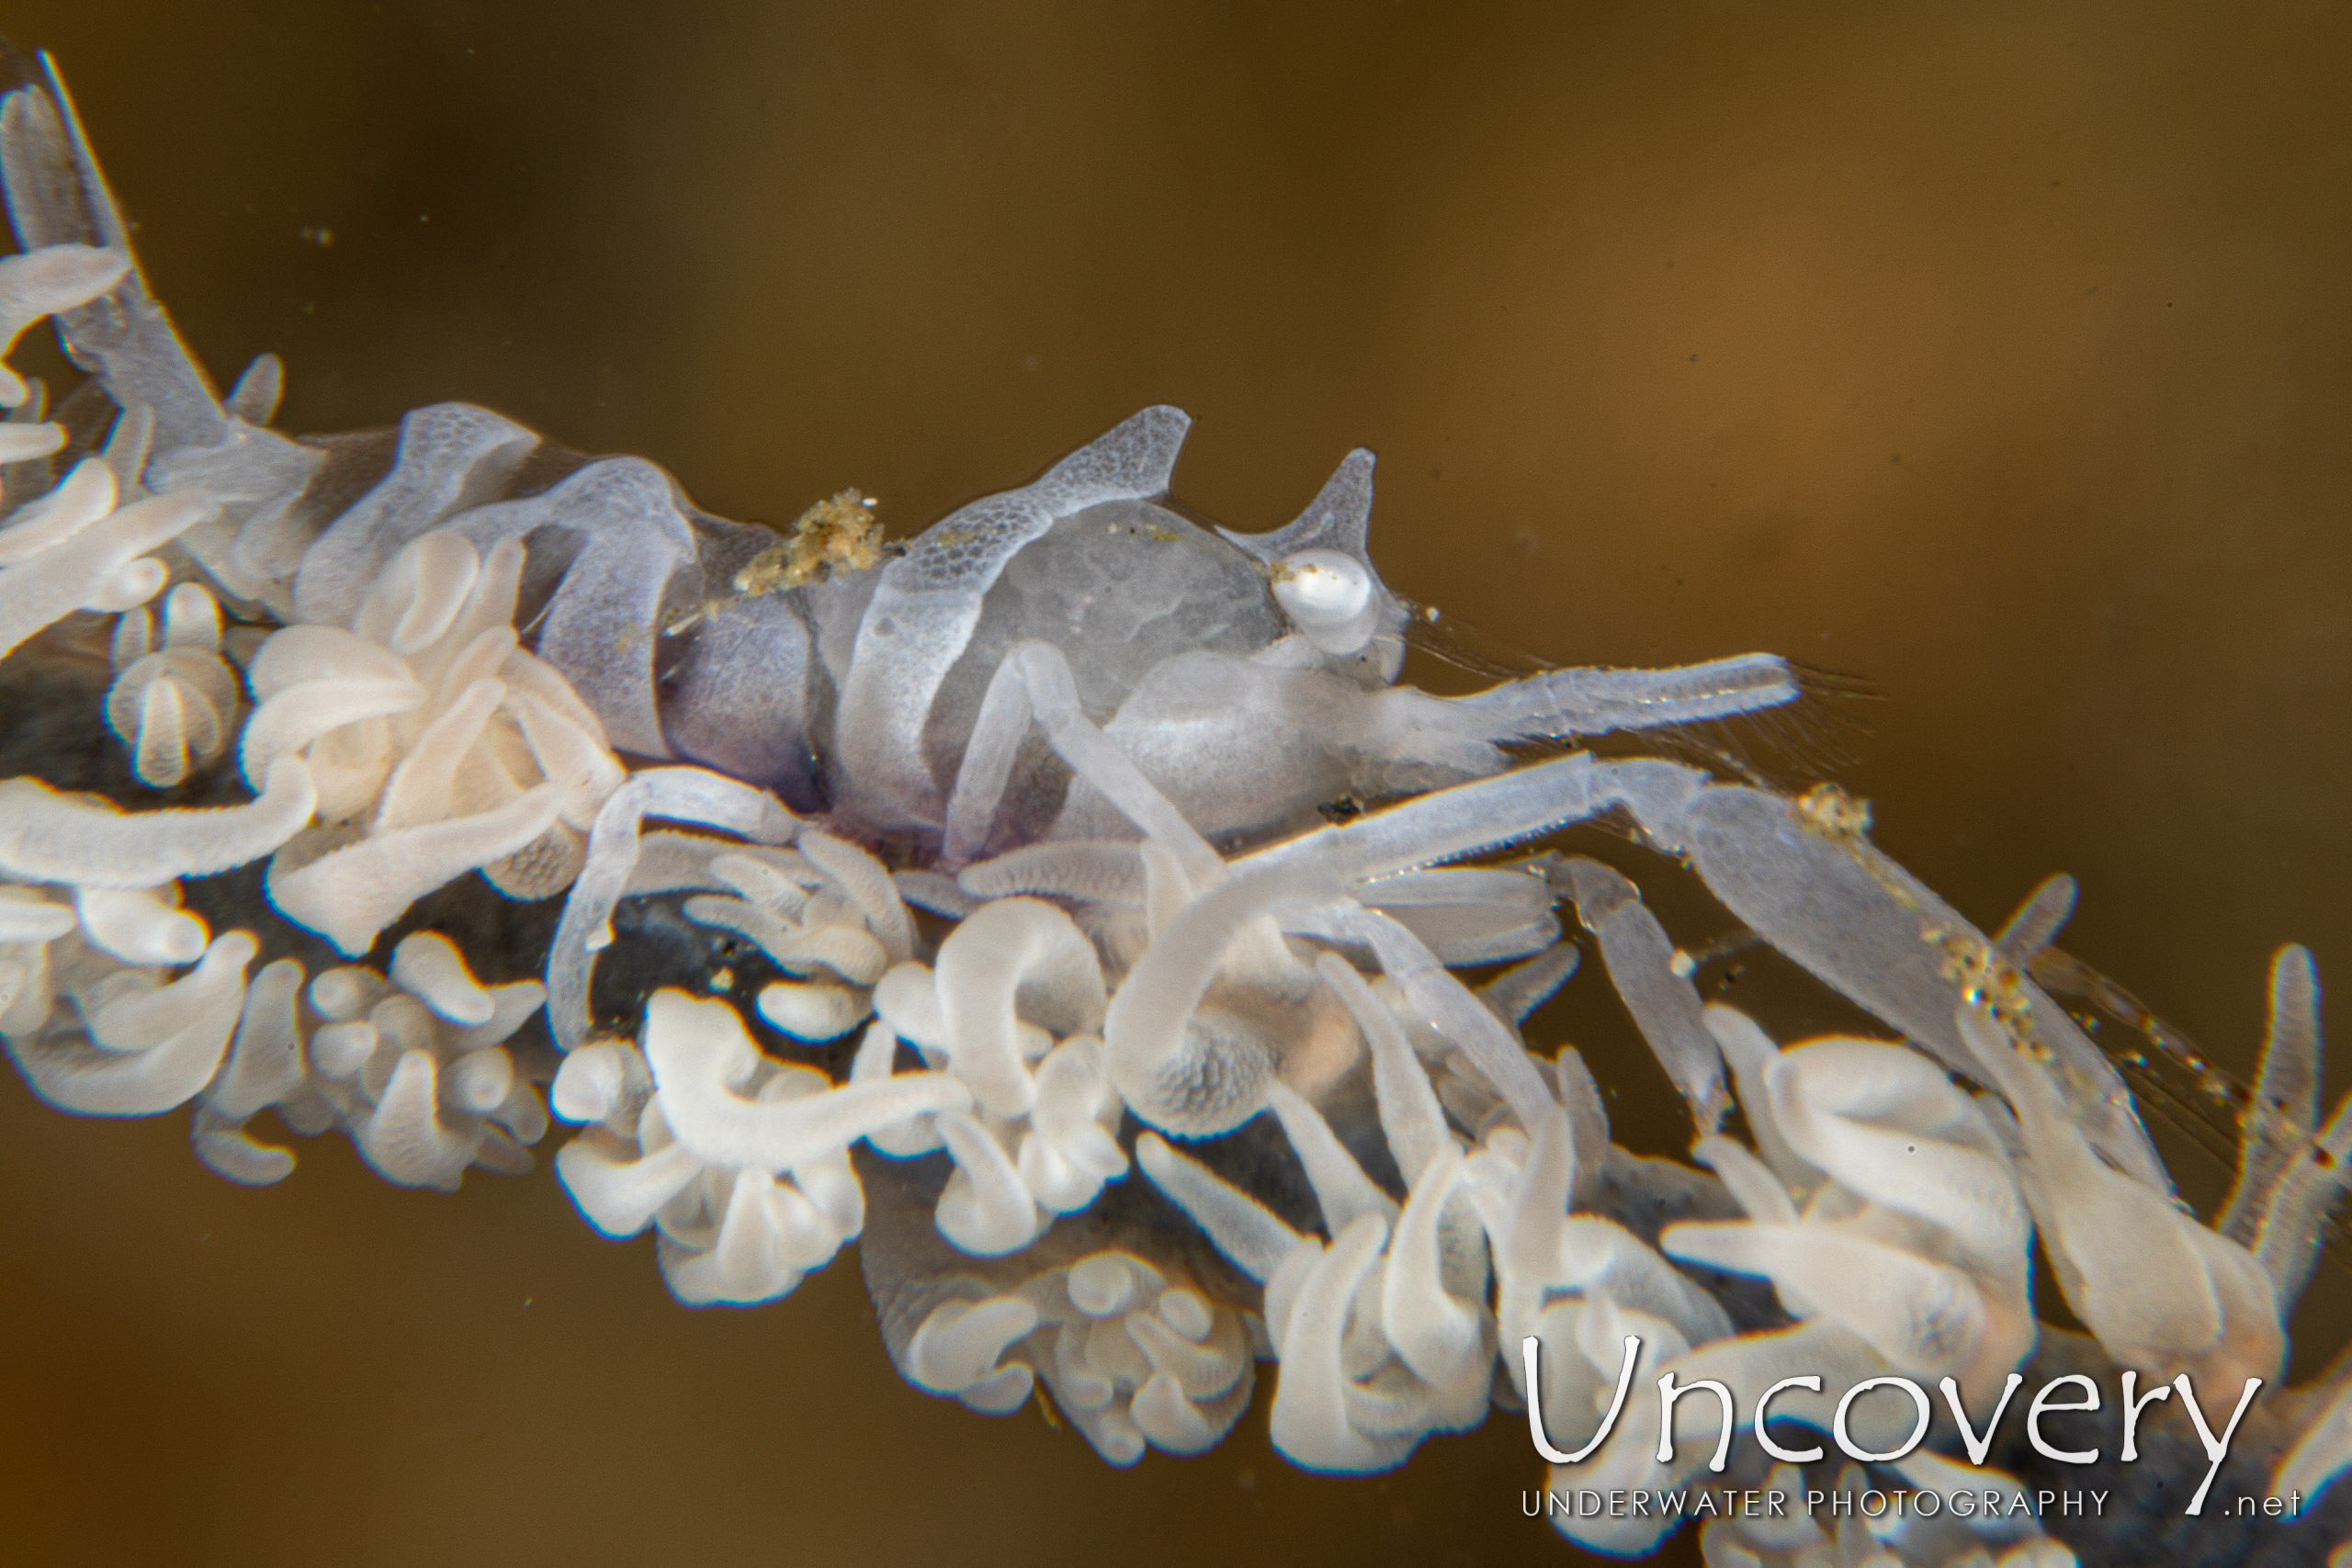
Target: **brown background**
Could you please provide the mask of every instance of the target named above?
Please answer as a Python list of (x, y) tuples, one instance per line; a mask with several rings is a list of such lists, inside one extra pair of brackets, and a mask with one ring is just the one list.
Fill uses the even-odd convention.
[[(2352, 975), (2347, 501), (2352, 17), (2326, 5), (1239, 5), (10, 4), (0, 30), (59, 52), (165, 300), (216, 373), (273, 348), (290, 363), (289, 428), (345, 429), (440, 399), (487, 402), (571, 442), (660, 459), (716, 512), (776, 520), (849, 483), (879, 494), (899, 530), (1015, 481), (1148, 401), (1176, 401), (1198, 419), (1179, 494), (1249, 528), (1284, 522), (1351, 445), (1381, 453), (1377, 547), (1388, 581), (1548, 660), (1637, 663), (1768, 648), (1869, 679), (1884, 696), (1850, 786), (1877, 801), (1880, 841), (1988, 924), (2048, 870), (2077, 872), (2088, 894), (2068, 942), (2227, 1060), (2248, 1060), (2271, 946), (2307, 940), (2328, 975)], [(1215, 1457), (1114, 1472), (1030, 1416), (989, 1421), (910, 1391), (887, 1369), (847, 1259), (779, 1307), (688, 1313), (663, 1294), (648, 1247), (596, 1241), (549, 1181), (475, 1178), (460, 1201), (387, 1190), (327, 1142), (278, 1190), (232, 1189), (187, 1156), (182, 1117), (119, 1124), (51, 1115), (0, 1083), (0, 1562), (558, 1562), (1566, 1561), (1567, 1549), (1517, 1511), (1541, 1473), (1514, 1422), (1431, 1445), (1395, 1478), (1309, 1477), (1270, 1453), (1260, 1410)], [(2315, 1288), (2341, 1325), (2352, 1274)]]

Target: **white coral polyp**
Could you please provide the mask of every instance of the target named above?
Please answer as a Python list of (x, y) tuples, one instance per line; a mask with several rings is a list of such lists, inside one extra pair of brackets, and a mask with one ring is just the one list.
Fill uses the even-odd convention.
[(281, 757), (272, 761), (256, 799), (242, 806), (126, 812), (102, 797), (62, 792), (28, 776), (0, 780), (0, 874), (26, 882), (54, 882), (85, 888), (152, 888), (182, 877), (212, 874), (262, 857), (289, 841), (311, 818), (315, 798), (309, 769), (298, 758)]
[(969, 1088), (977, 1104), (970, 1112), (940, 1115), (932, 1138), (877, 1144), (887, 1153), (910, 1155), (944, 1144), (956, 1164), (936, 1207), (938, 1229), (962, 1251), (991, 1257), (1025, 1247), (1056, 1215), (1082, 1210), (1128, 1168), (1115, 1136), (1124, 1105), (1111, 1079), (1098, 1034), (1109, 994), (1094, 948), (1064, 910), (1036, 898), (1013, 897), (987, 902), (958, 924), (941, 945), (935, 969), (906, 962), (884, 976), (874, 1000), (888, 1032), (868, 1035), (853, 1075), (878, 1076), (902, 1038)]
[[(130, 270), (130, 257), (122, 251), (65, 243), (0, 259), (0, 356), (11, 351), (23, 332), (40, 318), (76, 308), (110, 291)], [(13, 413), (0, 427), (0, 464), (11, 464), (47, 457), (62, 448), (68, 434), (62, 423), (39, 422), (39, 403), (30, 400), (33, 389), (13, 370), (0, 364), (0, 407)], [(20, 548), (30, 536), (17, 536)]]
[(689, 919), (745, 937), (790, 978), (763, 987), (754, 1003), (765, 1021), (794, 1038), (816, 1043), (845, 1036), (872, 1015), (872, 987), (892, 965), (907, 961), (912, 953), (912, 927), (887, 867), (860, 846), (806, 827), (797, 832), (797, 848), (729, 845), (702, 840), (702, 867), (687, 872), (692, 884), (725, 889), (687, 898), (682, 908)]
[[(1645, 1339), (1636, 1387), (1671, 1372), (1684, 1386), (1710, 1379), (1730, 1389), (1741, 1417), (1781, 1378), (1818, 1375), (1822, 1390), (1788, 1389), (1773, 1404), (1774, 1415), (1826, 1430), (1847, 1390), (1872, 1378), (1899, 1374), (1928, 1387), (1953, 1378), (1977, 1419), (1988, 1415), (2007, 1374), (2033, 1350), (2038, 1333), (2028, 1292), (2030, 1230), (2009, 1159), (1981, 1110), (1935, 1063), (1900, 1044), (1827, 1038), (1778, 1051), (1746, 1017), (1716, 1006), (1706, 1020), (1731, 1065), (1760, 1155), (1723, 1136), (1702, 1138), (1697, 1149), (1747, 1215), (1742, 1222), (1679, 1223), (1663, 1232), (1661, 1248), (1679, 1260), (1770, 1278), (1796, 1326), (1735, 1336), (1663, 1335), (1627, 1311), (1627, 1330)], [(1677, 1404), (1671, 1460), (1662, 1462), (1657, 1401), (1635, 1400), (1589, 1467), (1553, 1472), (1555, 1485), (1678, 1486), (1715, 1461), (1722, 1421), (1713, 1405)], [(1538, 1327), (1550, 1376), (1590, 1382), (1617, 1374), (1620, 1333), (1547, 1334)], [(1580, 1544), (1612, 1552), (1646, 1551), (1672, 1521), (1562, 1517), (1555, 1522)], [(1856, 1442), (1876, 1450), (1901, 1448), (1913, 1411), (1899, 1401), (1855, 1404), (1849, 1427)]]
[(2017, 1163), (2056, 1277), (2070, 1304), (2117, 1362), (2159, 1379), (2182, 1371), (2231, 1385), (2245, 1377), (2274, 1378), (2285, 1359), (2286, 1340), (2272, 1280), (2248, 1248), (2200, 1224), (2156, 1191), (2116, 1172), (2098, 1158), (2069, 1116), (2054, 1085), (2003, 1027), (1979, 1008), (1965, 1007), (1959, 1015), (1960, 1031), (2012, 1108), (2025, 1154)]
[(110, 652), (117, 677), (107, 692), (105, 709), (108, 725), (128, 748), (139, 780), (153, 788), (171, 788), (225, 754), (237, 727), (240, 684), (237, 673), (220, 655), (220, 620), (217, 603), (203, 586), (183, 582), (167, 594), (160, 641), (153, 615), (142, 607), (127, 613), (119, 620)]
[(865, 1195), (847, 1157), (851, 1145), (878, 1130), (970, 1106), (969, 1091), (944, 1073), (912, 1073), (838, 1087), (817, 1069), (775, 1060), (759, 1052), (732, 1006), (664, 989), (648, 1000), (641, 1050), (616, 1042), (597, 1042), (568, 1055), (555, 1082), (558, 1113), (593, 1125), (557, 1155), (557, 1172), (590, 1223), (608, 1236), (624, 1237), (658, 1226), (661, 1267), (674, 1294), (690, 1304), (757, 1303), (782, 1297), (864, 1229)]
[(570, 886), (582, 866), (586, 830), (624, 776), (597, 719), (555, 670), (518, 647), (512, 624), (524, 555), (519, 542), (503, 541), (483, 557), (460, 535), (432, 531), (404, 547), (370, 587), (349, 628), (290, 626), (265, 641), (247, 671), (257, 706), (241, 739), (241, 761), (250, 780), (289, 755), (303, 758), (318, 782), (320, 828), (273, 858), (267, 886), (281, 913), (325, 936), (348, 956), (360, 954), (418, 898), (470, 870), (480, 870), (510, 897), (545, 898)]
[[(25, 330), (42, 318), (74, 309), (110, 291), (130, 271), (130, 256), (123, 251), (70, 243), (45, 246), (0, 260), (0, 356), (8, 353)], [(26, 383), (12, 371), (0, 367), (0, 407), (16, 408), (30, 395)]]
[(194, 962), (205, 952), (209, 934), (202, 919), (178, 908), (178, 889), (175, 883), (163, 889), (111, 889), (86, 887), (74, 890), (75, 908), (85, 942), (123, 964), (131, 965), (180, 964)]
[[(2008, 1159), (1978, 1108), (1935, 1063), (1904, 1046), (1833, 1037), (1779, 1052), (1761, 1070), (1769, 1103), (1746, 1109), (1752, 1125), (1767, 1122), (1806, 1168), (1784, 1176), (1728, 1138), (1703, 1138), (1698, 1149), (1748, 1214), (1744, 1223), (1676, 1224), (1661, 1237), (1664, 1250), (1681, 1260), (1770, 1278), (1792, 1316), (1834, 1320), (1870, 1346), (1895, 1371), (1931, 1382), (1950, 1374), (1973, 1393), (1993, 1388), (2033, 1347), (2035, 1331), (2028, 1289), (2030, 1227)], [(1721, 1009), (1711, 1021), (1728, 1034), (1737, 1028)]]
[(114, 474), (101, 459), (86, 458), (51, 493), (0, 528), (0, 657), (78, 609), (115, 614), (141, 605), (164, 589), (168, 570), (153, 554), (210, 514), (211, 502), (188, 496), (154, 496), (119, 506)]
[(904, 1371), (919, 1388), (954, 1397), (982, 1414), (1005, 1414), (1021, 1407), (1041, 1377), (1052, 1391), (1056, 1404), (1103, 1459), (1121, 1467), (1137, 1462), (1148, 1446), (1179, 1455), (1204, 1452), (1224, 1438), (1247, 1406), (1254, 1382), (1252, 1332), (1241, 1313), (1209, 1300), (1192, 1283), (1129, 1252), (1105, 1249), (1036, 1274), (1009, 1294), (962, 1293), (942, 1302), (928, 1313), (900, 1357)]
[(470, 1167), (516, 1175), (531, 1167), (526, 1148), (544, 1134), (548, 1116), (535, 1089), (517, 1071), (504, 1043), (544, 1004), (545, 989), (535, 980), (483, 987), (474, 980), (452, 945), (436, 933), (418, 932), (404, 939), (394, 953), (393, 979), (358, 965), (328, 971), (312, 980), (307, 999), (324, 1022), (311, 1036), (309, 1077), (277, 1100), (298, 1131), (317, 1131), (321, 1113), (344, 1125), (371, 1167), (396, 1184), (455, 1190)]
[(151, 1115), (182, 1105), (217, 1081), (245, 1006), (245, 971), (260, 947), (251, 932), (232, 931), (214, 940), (201, 919), (179, 908), (179, 888), (169, 883), (153, 889), (0, 887), (0, 1032), (13, 1058), (43, 1098), (61, 1108), (85, 1114)]
[[(243, 973), (259, 948), (251, 932), (235, 931), (213, 941), (201, 919), (178, 908), (178, 887), (146, 890), (76, 889), (70, 907), (47, 890), (0, 886), (0, 1028), (12, 1056), (43, 1097), (63, 1109), (89, 1114), (152, 1115), (197, 1100), (193, 1141), (200, 1159), (230, 1179), (257, 1186), (281, 1179), (294, 1168), (290, 1153), (252, 1140), (243, 1126), (260, 1110), (280, 1103), (300, 1130), (322, 1132), (334, 1118), (315, 1094), (295, 1105), (307, 1074), (297, 998), (304, 976), (299, 963), (285, 958), (267, 964), (247, 984)], [(195, 966), (175, 979), (168, 970), (192, 961)]]
[(213, 940), (198, 964), (181, 977), (165, 983), (147, 968), (116, 968), (74, 989), (74, 1010), (53, 1014), (46, 1030), (9, 1041), (10, 1053), (38, 1091), (53, 1104), (87, 1114), (153, 1115), (186, 1103), (210, 1080), (223, 1058), (243, 1007), (246, 969), (259, 946), (251, 932), (232, 931)]
[(1057, 1043), (1036, 1066), (1036, 1092), (1026, 1132), (1020, 1140), (1015, 1164), (1024, 1184), (1042, 1208), (1056, 1214), (1077, 1213), (1091, 1204), (1107, 1184), (1125, 1175), (1129, 1161), (1115, 1139), (1124, 1106), (1109, 1079), (1099, 1038), (1080, 1034)]
[[(1419, 1066), (1374, 1075), (1381, 1122), (1410, 1185), (1402, 1211), (1364, 1173), (1312, 1105), (1283, 1085), (1274, 1085), (1271, 1101), (1313, 1188), (1329, 1240), (1296, 1232), (1238, 1190), (1149, 1133), (1137, 1145), (1147, 1177), (1198, 1224), (1230, 1262), (1265, 1285), (1265, 1330), (1280, 1369), (1271, 1426), (1274, 1445), (1293, 1461), (1317, 1470), (1362, 1474), (1399, 1465), (1430, 1432), (1466, 1429), (1482, 1420), (1488, 1404), (1497, 1343), (1496, 1319), (1486, 1304), (1487, 1254), (1475, 1207), (1463, 1189), (1469, 1168)], [(1326, 965), (1324, 976), (1351, 1009), (1383, 1007), (1351, 972), (1343, 978)], [(1376, 1051), (1409, 1053), (1402, 1029), (1372, 1014)]]

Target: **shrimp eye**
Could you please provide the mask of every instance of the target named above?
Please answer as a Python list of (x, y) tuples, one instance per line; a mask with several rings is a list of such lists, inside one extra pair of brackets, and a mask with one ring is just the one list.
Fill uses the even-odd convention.
[(1284, 611), (1302, 630), (1310, 633), (1338, 631), (1362, 615), (1372, 597), (1372, 576), (1364, 566), (1351, 557), (1335, 550), (1317, 548), (1293, 553), (1276, 563), (1272, 573), (1272, 592)]

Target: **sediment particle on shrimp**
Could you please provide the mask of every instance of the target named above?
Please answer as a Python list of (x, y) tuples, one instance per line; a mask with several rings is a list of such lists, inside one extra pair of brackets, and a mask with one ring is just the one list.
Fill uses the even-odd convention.
[(881, 525), (874, 512), (876, 502), (851, 487), (809, 506), (795, 521), (784, 540), (759, 553), (735, 574), (732, 586), (742, 595), (752, 596), (800, 586), (842, 572), (866, 570), (881, 559)]

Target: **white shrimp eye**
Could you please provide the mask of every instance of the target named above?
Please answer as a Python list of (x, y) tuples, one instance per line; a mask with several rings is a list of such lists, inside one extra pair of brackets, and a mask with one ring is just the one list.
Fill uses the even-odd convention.
[(1308, 632), (1342, 627), (1363, 613), (1372, 596), (1372, 576), (1361, 562), (1338, 551), (1318, 548), (1300, 551), (1277, 561), (1272, 571), (1272, 592), (1284, 611), (1300, 628)]

